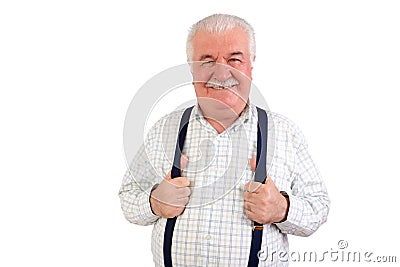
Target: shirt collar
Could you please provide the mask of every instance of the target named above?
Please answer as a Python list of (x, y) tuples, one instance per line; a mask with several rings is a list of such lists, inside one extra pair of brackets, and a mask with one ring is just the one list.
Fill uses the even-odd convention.
[[(251, 104), (249, 99), (248, 103), (240, 115), (231, 126), (226, 129), (228, 131), (236, 128), (240, 126), (241, 125), (245, 125), (252, 121), (251, 120), (251, 119), (254, 114), (254, 109), (255, 107)], [(215, 130), (208, 122), (204, 117), (202, 112), (198, 103), (193, 107), (193, 112), (194, 118), (198, 119), (203, 125), (204, 126), (211, 129), (215, 131)]]

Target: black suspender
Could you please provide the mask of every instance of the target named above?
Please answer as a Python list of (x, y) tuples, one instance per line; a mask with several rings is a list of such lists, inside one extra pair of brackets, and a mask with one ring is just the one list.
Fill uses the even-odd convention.
[[(268, 118), (265, 110), (257, 107), (258, 119), (257, 142), (257, 147), (256, 170), (254, 180), (264, 184), (267, 173), (266, 159), (267, 151)], [(179, 129), (179, 133), (175, 151), (174, 160), (171, 172), (171, 178), (175, 178), (181, 175), (180, 161), (189, 122), (190, 115), (193, 107), (189, 107), (184, 112), (181, 119)], [(258, 266), (259, 259), (258, 257), (258, 253), (261, 249), (263, 227), (264, 226), (256, 222), (254, 222), (250, 252), (248, 264), (248, 267), (254, 267)], [(176, 217), (167, 219), (164, 235), (163, 254), (165, 267), (172, 267), (172, 263), (171, 250), (173, 233), (176, 221)]]
[[(257, 107), (258, 119), (257, 142), (256, 170), (254, 180), (257, 182), (264, 183), (267, 175), (267, 168), (266, 164), (268, 128), (268, 118), (265, 110), (261, 109)], [(263, 232), (263, 225), (253, 221), (253, 226), (252, 239), (249, 258), (248, 267), (257, 267), (259, 262), (258, 254), (261, 249), (262, 238)]]
[[(193, 107), (188, 107), (184, 112), (181, 119), (179, 129), (178, 140), (176, 146), (173, 165), (171, 172), (171, 179), (181, 176), (180, 160), (181, 158), (183, 148), (188, 126), (189, 122), (190, 115)], [(172, 218), (168, 218), (166, 224), (164, 235), (163, 254), (165, 267), (172, 267), (171, 249), (173, 233), (176, 221), (176, 217)]]

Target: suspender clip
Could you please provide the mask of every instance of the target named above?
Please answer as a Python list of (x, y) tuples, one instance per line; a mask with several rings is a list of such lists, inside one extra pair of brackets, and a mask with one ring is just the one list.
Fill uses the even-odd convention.
[(263, 225), (253, 225), (252, 229), (254, 230), (252, 231), (257, 230), (263, 230)]

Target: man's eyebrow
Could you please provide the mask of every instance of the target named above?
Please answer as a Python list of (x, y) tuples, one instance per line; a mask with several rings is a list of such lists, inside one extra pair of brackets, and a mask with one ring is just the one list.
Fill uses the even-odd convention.
[(235, 51), (231, 53), (230, 52), (230, 57), (233, 56), (243, 56), (244, 55), (243, 52), (239, 51)]
[(208, 54), (205, 54), (201, 56), (199, 61), (202, 61), (206, 59), (213, 59), (213, 56)]

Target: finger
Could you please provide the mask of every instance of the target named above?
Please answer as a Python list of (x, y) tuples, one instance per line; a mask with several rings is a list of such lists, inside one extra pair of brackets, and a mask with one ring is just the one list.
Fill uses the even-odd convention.
[(247, 209), (245, 209), (245, 213), (246, 215), (249, 219), (254, 220), (254, 219), (256, 215), (254, 211)]
[(184, 154), (183, 153), (180, 160), (180, 164), (181, 170), (185, 169), (187, 165), (188, 161), (188, 156)]
[(166, 176), (165, 179), (166, 180), (168, 181), (171, 180), (171, 171), (169, 171)]
[(181, 208), (185, 207), (185, 205), (189, 202), (185, 200), (188, 200), (189, 198), (186, 199), (182, 198), (180, 199), (176, 199), (170, 203), (168, 203), (168, 205), (174, 208)]
[(254, 203), (258, 200), (256, 199), (257, 197), (257, 193), (247, 192), (245, 192), (244, 195), (244, 201), (247, 202)]
[(252, 220), (253, 218), (254, 213), (246, 209), (245, 212), (246, 216), (250, 219)]
[(245, 202), (244, 206), (246, 210), (251, 211), (255, 212), (254, 211), (256, 206), (252, 203), (248, 202)]
[(185, 198), (190, 196), (191, 195), (191, 191), (189, 187), (182, 187), (177, 189), (177, 198)]
[(244, 202), (246, 203), (250, 203), (255, 205), (257, 201), (256, 197), (255, 199), (256, 194), (255, 193), (245, 192), (244, 195)]
[(184, 197), (186, 198), (181, 198), (176, 200), (176, 206), (181, 207), (183, 207), (187, 205), (189, 201), (189, 197)]
[(251, 181), (246, 184), (246, 191), (252, 193), (258, 193), (258, 192), (260, 189), (262, 184), (258, 182)]
[(178, 187), (186, 187), (190, 186), (190, 180), (186, 177), (178, 177), (176, 178), (171, 180), (171, 183)]
[(256, 170), (256, 158), (254, 157), (249, 160), (249, 161), (251, 169), (254, 171)]

